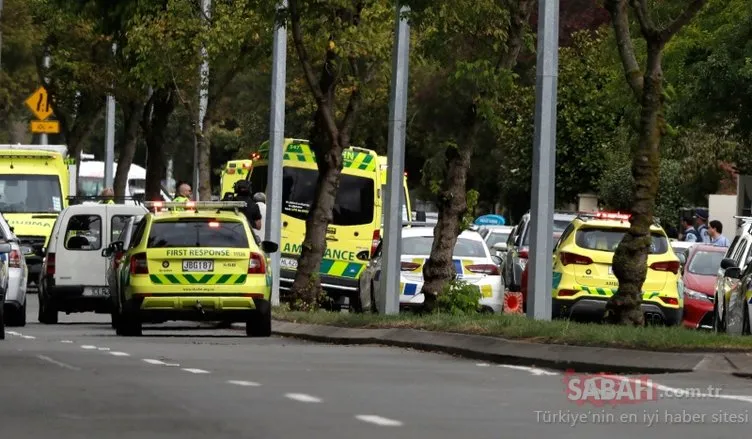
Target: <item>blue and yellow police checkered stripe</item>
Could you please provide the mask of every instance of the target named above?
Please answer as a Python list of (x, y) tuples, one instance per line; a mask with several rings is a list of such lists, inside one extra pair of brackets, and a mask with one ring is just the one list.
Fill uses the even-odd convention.
[(323, 259), (321, 263), (319, 273), (331, 276), (342, 277), (356, 279), (359, 277), (365, 266), (365, 264), (354, 262), (340, 261), (342, 260)]

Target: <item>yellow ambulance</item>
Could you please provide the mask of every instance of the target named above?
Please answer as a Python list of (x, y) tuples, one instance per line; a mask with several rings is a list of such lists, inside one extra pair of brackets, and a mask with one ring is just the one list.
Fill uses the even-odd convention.
[[(343, 167), (339, 189), (333, 210), (333, 220), (326, 231), (327, 248), (319, 269), (320, 283), (329, 296), (341, 305), (347, 297), (351, 306), (356, 310), (360, 309), (359, 278), (381, 240), (383, 217), (382, 211), (386, 172), (385, 163), (373, 150), (350, 146), (343, 153)], [(280, 294), (282, 299), (292, 286), (306, 229), (305, 223), (314, 197), (318, 175), (318, 169), (315, 156), (307, 140), (284, 139), (282, 201)], [(268, 141), (259, 148), (259, 159), (255, 160), (250, 179), (253, 192), (267, 192), (268, 160)], [(405, 183), (406, 200), (410, 201)]]
[(237, 160), (232, 160), (227, 162), (224, 169), (222, 171), (220, 178), (220, 184), (221, 190), (220, 197), (224, 197), (225, 194), (234, 192), (234, 184), (238, 181), (246, 179), (249, 174), (250, 174), (253, 163), (253, 159), (239, 159)]
[(37, 283), (42, 266), (43, 250), (48, 244), (53, 225), (60, 212), (68, 206), (69, 186), (69, 172), (67, 162), (67, 147), (63, 145), (0, 145), (0, 210), (20, 241), (29, 271), (28, 279), (30, 283)]

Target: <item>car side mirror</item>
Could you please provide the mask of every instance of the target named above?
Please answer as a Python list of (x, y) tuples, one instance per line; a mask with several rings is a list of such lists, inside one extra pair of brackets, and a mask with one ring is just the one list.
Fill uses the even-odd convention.
[(725, 270), (725, 276), (732, 279), (740, 279), (741, 277), (741, 269), (738, 267), (731, 267)]
[(683, 267), (685, 265), (686, 261), (686, 256), (682, 253), (681, 253), (677, 255), (678, 258), (681, 266)]
[(279, 246), (277, 243), (270, 241), (262, 241), (261, 246), (262, 251), (265, 253), (269, 254), (277, 252)]
[(10, 243), (5, 242), (1, 242), (3, 243), (0, 243), (0, 253), (9, 253), (12, 251), (12, 247)]
[(492, 254), (491, 258), (494, 262), (497, 265), (501, 265), (503, 261), (502, 260), (499, 256), (493, 255)]
[(105, 247), (101, 252), (101, 256), (107, 258), (111, 256), (113, 252), (112, 251), (111, 247)]
[(735, 260), (730, 258), (724, 258), (721, 262), (720, 267), (725, 270), (735, 266), (736, 264)]

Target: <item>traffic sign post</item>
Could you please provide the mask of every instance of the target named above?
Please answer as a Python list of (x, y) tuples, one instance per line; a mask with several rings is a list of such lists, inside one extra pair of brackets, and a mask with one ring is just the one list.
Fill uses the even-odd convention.
[(58, 134), (60, 131), (60, 126), (58, 121), (51, 121), (47, 120), (53, 113), (49, 95), (44, 86), (38, 88), (35, 92), (26, 99), (25, 103), (37, 119), (30, 122), (30, 132), (42, 135), (44, 141), (41, 143), (46, 144), (46, 134)]
[(45, 134), (58, 134), (60, 131), (59, 121), (44, 121), (36, 120), (30, 122), (30, 129), (32, 133)]

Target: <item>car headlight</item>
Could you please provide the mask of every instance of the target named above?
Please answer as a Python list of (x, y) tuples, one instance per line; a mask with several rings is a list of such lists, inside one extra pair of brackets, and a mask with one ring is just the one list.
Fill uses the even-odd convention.
[(685, 288), (684, 292), (686, 296), (693, 299), (706, 301), (711, 302), (713, 301), (713, 298), (703, 293), (689, 289)]

